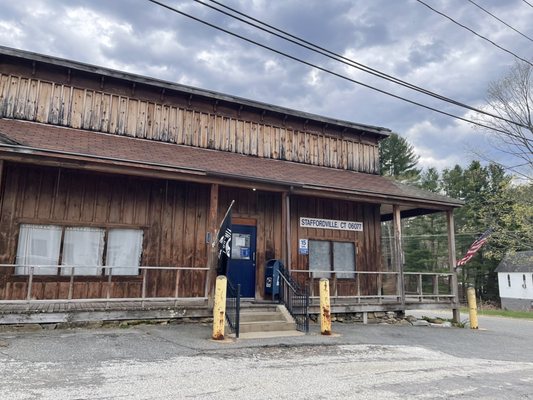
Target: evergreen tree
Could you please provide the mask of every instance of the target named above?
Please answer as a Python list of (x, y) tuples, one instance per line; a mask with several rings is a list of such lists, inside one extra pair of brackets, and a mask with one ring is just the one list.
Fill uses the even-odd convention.
[(398, 180), (412, 182), (419, 179), (420, 169), (416, 168), (420, 156), (415, 154), (414, 147), (405, 139), (396, 134), (392, 133), (389, 137), (380, 142), (379, 150), (380, 162), (381, 162), (380, 169), (381, 174), (385, 176), (391, 176)]

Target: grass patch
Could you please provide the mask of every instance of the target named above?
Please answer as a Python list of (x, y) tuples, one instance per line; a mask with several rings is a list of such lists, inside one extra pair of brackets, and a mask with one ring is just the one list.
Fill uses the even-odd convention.
[[(533, 312), (523, 311), (502, 310), (500, 309), (490, 309), (488, 310), (478, 310), (478, 316), (497, 316), (511, 318), (529, 319), (533, 319)], [(461, 308), (461, 312), (468, 314), (469, 311), (468, 308)]]

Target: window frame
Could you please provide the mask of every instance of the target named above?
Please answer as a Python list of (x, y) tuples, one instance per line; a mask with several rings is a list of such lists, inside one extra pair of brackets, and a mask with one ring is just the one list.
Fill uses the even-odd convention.
[[(358, 271), (357, 266), (357, 262), (358, 248), (356, 240), (339, 240), (319, 238), (308, 238), (309, 245), (308, 264), (308, 268), (311, 273), (313, 278), (322, 278), (331, 279), (332, 276), (337, 280), (346, 280), (355, 279)], [(329, 243), (329, 250), (328, 254), (329, 258), (329, 264), (330, 272), (314, 272), (312, 268), (311, 254), (312, 242)], [(344, 244), (349, 244), (353, 245), (353, 270), (335, 270), (335, 243)], [(323, 271), (321, 269), (317, 271)]]
[[(141, 232), (139, 260), (135, 274), (116, 274), (112, 272), (112, 276), (120, 277), (123, 279), (132, 279), (136, 280), (140, 278), (142, 274), (141, 270), (144, 253), (146, 227), (142, 226), (111, 225), (105, 226), (89, 223), (85, 224), (81, 223), (66, 224), (48, 223), (40, 223), (33, 221), (19, 221), (16, 244), (16, 256), (19, 252), (21, 228), (24, 225), (47, 226), (52, 227), (61, 228), (59, 248), (59, 254), (54, 274), (40, 274), (34, 269), (33, 276), (37, 276), (44, 279), (68, 279), (72, 276), (77, 277), (77, 280), (89, 281), (109, 276), (109, 267), (107, 263), (109, 233), (113, 230), (133, 230)], [(71, 271), (72, 267), (62, 265), (63, 261), (65, 241), (65, 231), (70, 228), (88, 228), (98, 230), (103, 230), (103, 242), (100, 266), (93, 266), (99, 270), (97, 274), (77, 274), (75, 266), (73, 275)], [(21, 263), (21, 266), (15, 266), (13, 276), (26, 279), (30, 274), (30, 268)], [(39, 265), (37, 264), (26, 264), (29, 265)], [(62, 272), (67, 270), (68, 273)], [(14, 263), (17, 264), (17, 259)], [(86, 268), (92, 268), (87, 266)]]

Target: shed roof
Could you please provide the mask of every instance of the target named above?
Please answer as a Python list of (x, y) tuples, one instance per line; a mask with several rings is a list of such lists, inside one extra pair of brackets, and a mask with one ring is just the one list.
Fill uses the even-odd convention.
[(511, 272), (533, 272), (533, 251), (521, 251), (507, 254), (503, 259), (495, 270), (497, 272), (502, 272), (506, 273)]
[(58, 158), (66, 157), (87, 160), (96, 160), (109, 163), (119, 162), (136, 167), (141, 165), (164, 169), (219, 178), (287, 186), (293, 189), (305, 189), (310, 192), (335, 193), (360, 196), (374, 202), (391, 203), (397, 201), (411, 203), (417, 208), (448, 209), (461, 206), (462, 202), (445, 196), (404, 185), (382, 176), (291, 162), (255, 157), (227, 152), (192, 147), (149, 140), (115, 135), (10, 119), (0, 119), (0, 152), (14, 152), (20, 155), (35, 154)]

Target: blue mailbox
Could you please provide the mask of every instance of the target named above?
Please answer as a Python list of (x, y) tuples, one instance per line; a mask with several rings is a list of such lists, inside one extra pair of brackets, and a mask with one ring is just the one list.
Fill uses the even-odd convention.
[(283, 264), (280, 260), (272, 259), (267, 262), (265, 270), (265, 294), (270, 294), (273, 299), (279, 296), (280, 286), (280, 268), (283, 268)]

